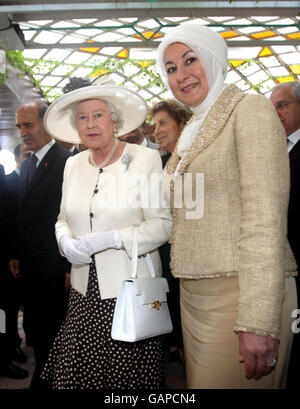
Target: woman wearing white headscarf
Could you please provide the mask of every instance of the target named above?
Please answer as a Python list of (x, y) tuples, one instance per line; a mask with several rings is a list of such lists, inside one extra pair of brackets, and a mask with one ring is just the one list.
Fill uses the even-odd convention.
[[(264, 96), (247, 95), (236, 87), (224, 83), (227, 71), (227, 46), (222, 37), (208, 27), (192, 24), (182, 24), (167, 34), (158, 48), (158, 65), (165, 83), (177, 100), (191, 108), (194, 115), (181, 134), (176, 148), (168, 163), (166, 175), (170, 183), (171, 200), (173, 215), (173, 230), (171, 240), (171, 267), (173, 275), (180, 278), (181, 309), (188, 388), (275, 388), (284, 387), (287, 367), (292, 339), (291, 324), (291, 312), (296, 306), (295, 280), (296, 264), (286, 238), (286, 220), (289, 191), (289, 165), (284, 131), (272, 106)], [(186, 195), (198, 198), (195, 202), (196, 210), (192, 213)], [(180, 185), (184, 181), (184, 199), (181, 207)], [(204, 176), (203, 186), (199, 181)], [(188, 178), (192, 174), (192, 182)]]

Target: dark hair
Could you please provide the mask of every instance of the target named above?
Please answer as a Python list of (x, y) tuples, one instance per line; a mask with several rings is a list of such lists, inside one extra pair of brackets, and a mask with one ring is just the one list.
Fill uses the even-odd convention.
[(193, 113), (192, 112), (189, 108), (181, 104), (175, 100), (173, 99), (168, 99), (166, 100), (160, 101), (155, 104), (151, 109), (151, 114), (153, 118), (156, 113), (157, 113), (161, 111), (166, 111), (169, 115), (171, 117), (176, 121), (178, 125), (180, 125), (184, 126), (188, 121), (191, 117)]

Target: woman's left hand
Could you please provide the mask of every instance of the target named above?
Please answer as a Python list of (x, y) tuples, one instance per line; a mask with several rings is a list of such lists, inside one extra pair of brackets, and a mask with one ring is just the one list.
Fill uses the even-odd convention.
[(90, 255), (92, 255), (110, 248), (118, 249), (122, 248), (122, 242), (121, 237), (119, 231), (115, 230), (99, 233), (90, 233), (84, 236), (78, 237), (79, 243), (78, 249)]
[(257, 380), (271, 372), (275, 367), (278, 357), (279, 340), (273, 338), (269, 336), (262, 336), (251, 333), (244, 333), (242, 332), (238, 334), (239, 338), (239, 361), (245, 363), (245, 375), (247, 379), (253, 379)]

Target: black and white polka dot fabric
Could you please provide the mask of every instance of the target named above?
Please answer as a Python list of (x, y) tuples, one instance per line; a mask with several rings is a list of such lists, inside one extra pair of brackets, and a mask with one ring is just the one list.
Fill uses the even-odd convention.
[(162, 337), (157, 337), (133, 343), (129, 343), (112, 340), (110, 335), (115, 303), (116, 299), (101, 300), (98, 285), (96, 269), (93, 261), (90, 266), (88, 289), (85, 297), (75, 290), (71, 289), (67, 316), (56, 338), (41, 377), (54, 389), (114, 389), (118, 388), (153, 389), (162, 387), (165, 373), (166, 356)]

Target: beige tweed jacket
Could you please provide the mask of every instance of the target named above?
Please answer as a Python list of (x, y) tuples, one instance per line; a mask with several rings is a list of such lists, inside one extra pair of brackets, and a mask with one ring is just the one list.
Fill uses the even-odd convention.
[[(238, 276), (240, 292), (237, 320), (235, 330), (267, 335), (279, 338), (281, 310), (284, 294), (285, 276), (296, 275), (296, 264), (286, 237), (287, 213), (289, 190), (289, 163), (284, 130), (272, 105), (265, 97), (257, 95), (247, 95), (231, 84), (225, 89), (209, 112), (190, 148), (183, 157), (180, 164), (176, 149), (168, 164), (167, 173), (174, 199), (174, 184), (186, 174), (204, 174), (204, 208), (202, 218), (187, 219), (187, 208), (173, 205), (173, 229), (171, 239), (171, 264), (172, 272), (175, 277), (193, 279)], [(192, 187), (194, 195), (197, 187), (194, 175)], [(174, 178), (175, 168), (179, 175)]]

